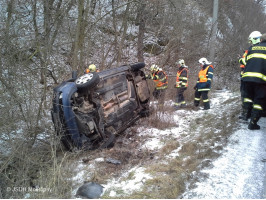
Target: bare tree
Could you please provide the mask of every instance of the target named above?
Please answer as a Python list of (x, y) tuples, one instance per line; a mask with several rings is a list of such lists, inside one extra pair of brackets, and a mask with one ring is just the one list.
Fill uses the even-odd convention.
[[(59, 169), (55, 155), (56, 149), (53, 145), (55, 136), (53, 130), (49, 112), (52, 100), (52, 88), (58, 83), (68, 78), (72, 70), (78, 69), (81, 73), (84, 66), (92, 61), (103, 69), (116, 67), (124, 62), (157, 62), (168, 72), (176, 71), (175, 64), (179, 58), (183, 58), (190, 67), (190, 82), (192, 87), (198, 71), (197, 60), (208, 55), (211, 29), (210, 20), (212, 13), (212, 0), (145, 0), (141, 1), (129, 0), (122, 1), (88, 0), (11, 0), (0, 2), (0, 36), (1, 51), (0, 62), (0, 134), (1, 146), (6, 154), (0, 154), (1, 163), (0, 172), (0, 184), (16, 186), (29, 185), (38, 180), (37, 175), (43, 167), (42, 180), (48, 181), (49, 177), (44, 176)], [(216, 45), (216, 57), (214, 82), (231, 87), (239, 75), (238, 55), (250, 46), (246, 40), (251, 31), (257, 30), (266, 33), (265, 9), (261, 0), (252, 1), (248, 0), (236, 0), (234, 1), (224, 1), (219, 5), (218, 26)], [(144, 55), (145, 45), (150, 40), (161, 49), (156, 55), (148, 51)], [(52, 185), (61, 180), (59, 176), (53, 179)], [(1, 196), (5, 198), (16, 197), (6, 193)], [(65, 193), (58, 188), (56, 195)], [(42, 153), (35, 150), (45, 148)], [(256, 12), (256, 19), (252, 14)], [(47, 138), (51, 139), (51, 144)]]
[(139, 62), (144, 62), (143, 52), (144, 46), (143, 42), (144, 42), (145, 24), (145, 19), (146, 21), (145, 14), (145, 10), (146, 4), (142, 3), (140, 3), (138, 7), (137, 21), (137, 25), (139, 26), (138, 38), (137, 47), (137, 58)]

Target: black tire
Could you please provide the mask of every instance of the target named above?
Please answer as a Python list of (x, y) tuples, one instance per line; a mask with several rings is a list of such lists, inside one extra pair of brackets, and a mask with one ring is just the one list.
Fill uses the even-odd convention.
[(75, 82), (78, 90), (80, 91), (84, 91), (89, 89), (93, 87), (99, 83), (100, 79), (98, 74), (96, 73), (87, 73), (89, 74), (85, 74), (76, 79)]
[(131, 70), (136, 71), (137, 71), (145, 67), (145, 63), (141, 62), (138, 63), (137, 63), (130, 65), (131, 69)]

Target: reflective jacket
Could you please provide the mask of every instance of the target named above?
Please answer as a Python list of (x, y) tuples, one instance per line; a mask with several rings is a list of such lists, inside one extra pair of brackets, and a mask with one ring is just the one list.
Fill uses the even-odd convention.
[(213, 67), (212, 65), (208, 65), (204, 64), (198, 75), (198, 80), (196, 86), (197, 90), (200, 91), (209, 91), (211, 87), (211, 83), (213, 76)]
[(250, 47), (248, 50), (248, 52), (245, 60), (246, 62), (246, 64), (242, 78), (243, 81), (248, 82), (266, 83), (266, 41), (264, 41), (260, 43)]
[(239, 59), (240, 66), (241, 70), (241, 72), (240, 76), (242, 77), (243, 76), (246, 63), (245, 61), (247, 53), (248, 53), (248, 50), (245, 50), (243, 55), (242, 58)]
[(188, 84), (188, 71), (187, 67), (181, 66), (177, 72), (176, 83), (176, 87), (179, 88), (187, 88)]
[(153, 73), (151, 77), (151, 79), (153, 79), (156, 84), (156, 88), (157, 90), (162, 89), (166, 89), (168, 86), (168, 78), (165, 72), (160, 69), (159, 71)]

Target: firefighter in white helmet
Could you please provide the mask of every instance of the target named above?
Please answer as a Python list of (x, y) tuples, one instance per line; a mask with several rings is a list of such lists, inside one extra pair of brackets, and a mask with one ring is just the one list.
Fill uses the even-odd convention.
[(213, 78), (213, 66), (205, 57), (199, 59), (199, 63), (201, 67), (201, 69), (198, 75), (198, 78), (197, 83), (194, 88), (195, 89), (195, 93), (194, 104), (196, 107), (199, 106), (200, 100), (202, 95), (203, 104), (204, 106), (204, 110), (206, 110), (210, 109), (210, 105), (208, 97), (208, 92), (210, 91), (212, 78)]
[(262, 115), (264, 109), (266, 109), (264, 104), (266, 100), (266, 34), (262, 34), (258, 31), (253, 31), (249, 36), (249, 41), (253, 44), (249, 48), (245, 60), (246, 64), (242, 78), (244, 84), (243, 115), (243, 119), (247, 121), (250, 116), (250, 122), (247, 129), (253, 130), (257, 130), (261, 128), (257, 123)]
[(184, 97), (184, 93), (188, 86), (188, 68), (185, 64), (185, 61), (182, 59), (180, 59), (177, 63), (178, 69), (176, 77), (176, 82), (175, 87), (177, 90), (176, 100), (174, 106), (175, 110), (176, 109), (182, 108), (186, 106), (186, 102)]
[(260, 39), (262, 35), (261, 32), (257, 31), (253, 31), (249, 36), (249, 38), (248, 38), (250, 43), (253, 45), (260, 43), (261, 40)]

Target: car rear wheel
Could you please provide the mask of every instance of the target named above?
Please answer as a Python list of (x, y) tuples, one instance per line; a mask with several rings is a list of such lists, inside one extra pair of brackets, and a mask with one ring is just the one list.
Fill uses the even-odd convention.
[(100, 79), (98, 74), (96, 73), (87, 73), (89, 74), (85, 74), (76, 79), (75, 84), (76, 82), (77, 89), (81, 91), (90, 88), (88, 87), (92, 87), (99, 83)]

